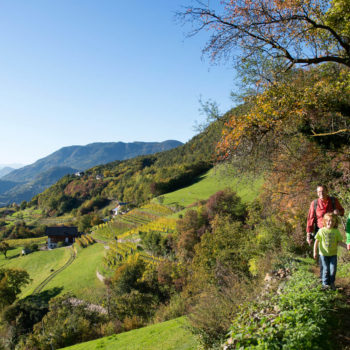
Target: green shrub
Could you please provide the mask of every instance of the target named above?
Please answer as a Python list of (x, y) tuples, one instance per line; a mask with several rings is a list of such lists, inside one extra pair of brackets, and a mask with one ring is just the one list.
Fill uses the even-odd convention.
[(157, 323), (167, 321), (185, 315), (187, 312), (187, 305), (185, 298), (180, 294), (174, 294), (170, 300), (169, 304), (164, 304), (159, 307), (154, 317), (154, 322)]
[(234, 319), (230, 328), (230, 334), (231, 338), (229, 344), (228, 349), (244, 348), (255, 349), (324, 349), (330, 347), (329, 341), (330, 323), (330, 310), (335, 298), (335, 294), (331, 292), (323, 292), (316, 278), (311, 272), (303, 270), (296, 271), (290, 280), (286, 284), (280, 294), (269, 295), (261, 298), (252, 304), (248, 305), (243, 305), (240, 311)]

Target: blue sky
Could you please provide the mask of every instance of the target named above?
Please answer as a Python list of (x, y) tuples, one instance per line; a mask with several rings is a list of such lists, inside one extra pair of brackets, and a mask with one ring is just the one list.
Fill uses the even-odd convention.
[(1, 149), (0, 164), (13, 163), (29, 164), (65, 146), (102, 142), (162, 141), (168, 139), (175, 139), (185, 142), (195, 135), (194, 123), (203, 119), (199, 111), (199, 98), (216, 100), (223, 112), (231, 107), (230, 92), (234, 87), (234, 74), (229, 66), (212, 66), (208, 58), (202, 59), (201, 50), (207, 38), (205, 34), (187, 40), (184, 34), (187, 30), (175, 22), (173, 15), (191, 0), (138, 0), (132, 1), (110, 0), (0, 0), (0, 107), (1, 129), (0, 145)]

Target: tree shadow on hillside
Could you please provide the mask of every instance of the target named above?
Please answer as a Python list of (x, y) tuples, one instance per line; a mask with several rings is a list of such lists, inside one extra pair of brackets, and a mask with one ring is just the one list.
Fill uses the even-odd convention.
[[(202, 174), (202, 175), (195, 177), (191, 180), (190, 180), (183, 186), (173, 190), (174, 191), (170, 191), (169, 193), (184, 189), (193, 185), (203, 180), (204, 179), (206, 174)], [(170, 205), (182, 204), (175, 201), (173, 202), (167, 204)]]
[(207, 173), (203, 174), (193, 178), (193, 179), (189, 181), (187, 186), (184, 186), (184, 188), (195, 184), (196, 183), (200, 182), (201, 181), (205, 178), (206, 174)]
[(36, 294), (33, 294), (23, 299), (26, 300), (30, 300), (34, 302), (46, 303), (50, 302), (48, 301), (61, 293), (63, 289), (63, 287), (54, 287), (54, 288), (47, 290), (41, 292)]
[(19, 254), (15, 254), (15, 255), (5, 257), (7, 258), (5, 259), (9, 260), (17, 258), (21, 255)]

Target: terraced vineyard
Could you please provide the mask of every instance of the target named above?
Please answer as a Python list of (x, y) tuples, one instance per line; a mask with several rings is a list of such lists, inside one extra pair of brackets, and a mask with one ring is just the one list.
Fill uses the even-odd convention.
[(43, 245), (45, 244), (47, 240), (47, 236), (43, 236), (43, 237), (32, 238), (16, 239), (9, 239), (5, 241), (11, 246), (9, 247), (23, 247), (30, 244), (34, 244)]
[(153, 255), (148, 252), (143, 250), (141, 246), (135, 243), (128, 241), (120, 243), (119, 242), (110, 246), (110, 248), (107, 253), (104, 261), (106, 266), (113, 267), (118, 264), (117, 263), (127, 259), (128, 257), (132, 256), (136, 258), (140, 258), (146, 262), (153, 263), (160, 262), (166, 259), (159, 257)]
[(126, 238), (131, 236), (132, 237), (139, 236), (140, 232), (142, 232), (146, 233), (152, 231), (159, 232), (164, 234), (168, 234), (174, 232), (176, 227), (176, 219), (172, 218), (168, 218), (162, 217), (164, 218), (159, 218), (156, 220), (146, 223), (126, 232), (118, 237), (119, 241), (121, 239), (126, 239)]
[[(140, 232), (146, 233), (149, 232), (157, 232), (166, 235), (175, 231), (176, 223), (176, 219), (170, 219), (164, 216), (174, 213), (170, 208), (156, 204), (150, 204), (133, 210), (128, 213), (118, 217), (112, 222), (100, 225), (94, 229), (94, 235), (97, 239), (101, 237), (107, 238), (109, 242), (109, 249), (104, 259), (105, 266), (108, 268), (113, 268), (120, 262), (131, 256), (136, 256), (148, 262), (153, 263), (165, 260), (163, 258), (153, 255), (145, 250), (140, 242)], [(115, 228), (120, 228), (121, 223), (129, 225), (129, 229), (122, 233)], [(114, 241), (117, 236), (118, 242)]]
[(101, 224), (92, 228), (92, 232), (94, 232), (94, 236), (98, 239), (108, 240), (112, 240), (116, 237), (120, 238), (122, 236), (129, 236), (131, 231), (138, 228), (139, 226), (143, 226), (160, 218), (173, 213), (173, 211), (167, 207), (157, 204), (151, 203), (139, 208), (134, 209), (127, 213), (123, 215), (119, 215), (113, 219), (109, 222)]

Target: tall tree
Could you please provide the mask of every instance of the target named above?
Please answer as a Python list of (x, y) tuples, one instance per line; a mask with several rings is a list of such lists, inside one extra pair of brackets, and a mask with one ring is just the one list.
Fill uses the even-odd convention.
[(14, 269), (0, 269), (0, 310), (6, 306), (11, 305), (16, 299), (17, 295), (21, 292), (21, 288), (27, 284), (28, 284), (30, 280), (29, 275), (25, 270), (19, 269)]
[(191, 6), (178, 15), (182, 20), (191, 22), (194, 28), (189, 35), (194, 35), (203, 30), (211, 32), (211, 36), (203, 52), (210, 54), (214, 60), (224, 57), (240, 56), (243, 60), (251, 57), (258, 53), (261, 57), (277, 59), (284, 58), (286, 69), (296, 64), (317, 64), (325, 62), (335, 62), (350, 67), (350, 6), (348, 0), (224, 0), (214, 6), (210, 6), (209, 2), (196, 0), (197, 6)]
[(7, 258), (7, 252), (10, 248), (9, 244), (5, 241), (1, 241), (3, 242), (0, 242), (0, 252), (4, 254), (5, 258)]

